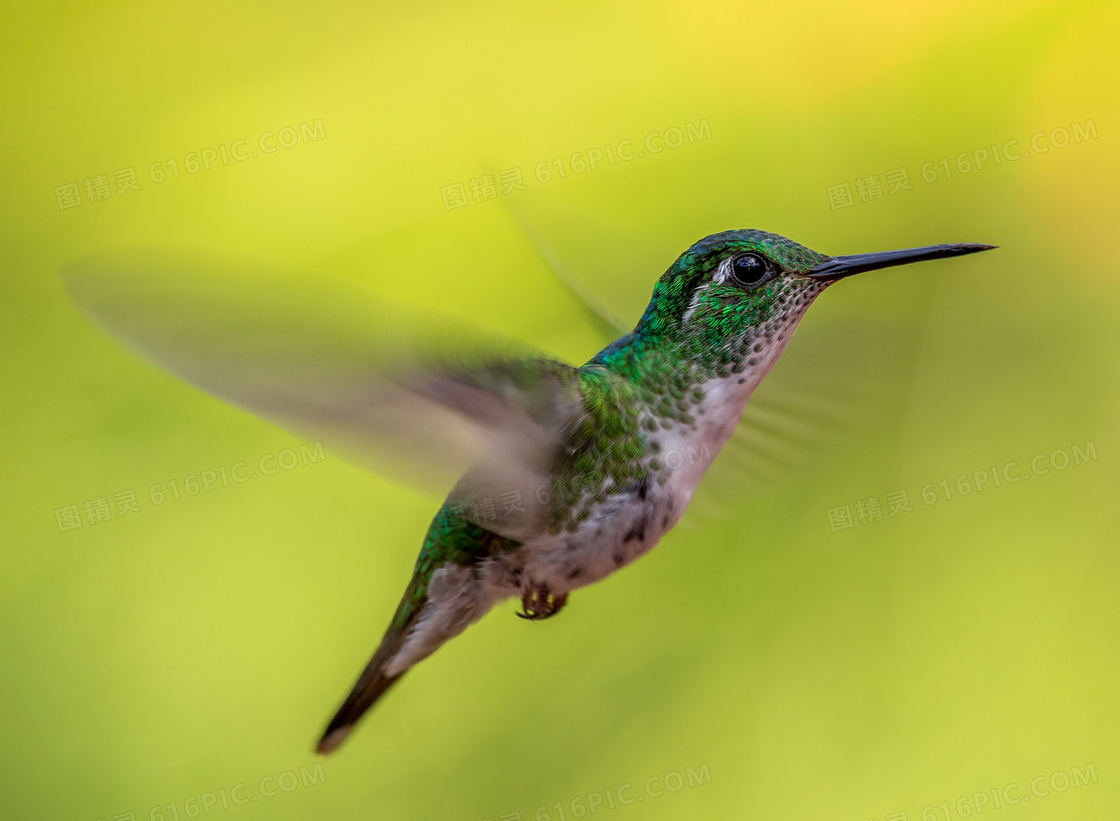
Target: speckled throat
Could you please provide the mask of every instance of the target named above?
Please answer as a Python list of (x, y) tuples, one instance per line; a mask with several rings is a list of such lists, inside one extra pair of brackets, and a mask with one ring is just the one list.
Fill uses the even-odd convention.
[[(569, 440), (566, 457), (554, 473), (550, 531), (574, 530), (613, 494), (669, 480), (661, 455), (667, 441), (700, 447), (713, 458), (735, 427), (750, 395), (780, 355), (802, 315), (828, 283), (795, 275), (828, 258), (776, 235), (758, 231), (736, 231), (710, 236), (685, 252), (657, 282), (651, 301), (634, 331), (611, 344), (578, 370), (579, 388), (586, 412)], [(733, 280), (729, 263), (737, 251), (763, 252), (781, 268), (781, 274), (758, 288), (746, 290)]]

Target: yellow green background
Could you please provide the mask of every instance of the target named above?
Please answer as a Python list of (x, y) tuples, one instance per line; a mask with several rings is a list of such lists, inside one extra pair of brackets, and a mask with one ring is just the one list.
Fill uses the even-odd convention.
[[(1111, 819), (1120, 800), (1119, 603), (1120, 289), (1116, 252), (1120, 173), (1116, 3), (1076, 2), (516, 4), (123, 4), (46, 3), (6, 10), (3, 34), (0, 324), (5, 433), (0, 518), (0, 817), (87, 820), (186, 814), (186, 798), (245, 784), (246, 805), (210, 809), (218, 819), (494, 819), (513, 813), (576, 817), (573, 799), (630, 782), (642, 800), (596, 811), (612, 819), (919, 819), (967, 796), (1093, 766), (1095, 781), (982, 813), (1002, 819)], [(583, 362), (605, 342), (517, 225), (515, 210), (533, 225), (565, 267), (626, 322), (635, 321), (657, 276), (697, 238), (723, 228), (762, 227), (833, 255), (958, 240), (998, 243), (991, 254), (870, 274), (835, 287), (814, 306), (757, 399), (826, 419), (810, 452), (759, 481), (718, 460), (698, 494), (690, 520), (635, 566), (573, 596), (562, 618), (528, 625), (503, 606), (412, 672), (325, 764), (321, 782), (263, 796), (260, 780), (315, 767), (312, 743), (381, 635), (438, 500), (350, 466), (340, 457), (155, 507), (149, 487), (299, 446), (299, 440), (161, 373), (88, 324), (62, 294), (57, 266), (91, 251), (143, 244), (274, 259), (345, 277), (529, 340), (570, 361)], [(155, 184), (148, 166), (190, 153), (321, 119), (324, 138)], [(920, 488), (957, 476), (1093, 442), (1096, 460), (926, 506)], [(536, 165), (705, 120), (711, 138), (540, 184)], [(1030, 135), (1093, 120), (1095, 139), (924, 182), (922, 165)], [(520, 166), (527, 189), (446, 211), (440, 188)], [(55, 510), (134, 488), (141, 511), (60, 533)], [(55, 188), (133, 166), (141, 189), (60, 211)], [(913, 510), (832, 533), (826, 511), (906, 488)], [(883, 197), (832, 209), (826, 189), (878, 174)], [(655, 796), (666, 775), (707, 764), (710, 781)], [(912, 189), (886, 194), (885, 171), (905, 167)]]

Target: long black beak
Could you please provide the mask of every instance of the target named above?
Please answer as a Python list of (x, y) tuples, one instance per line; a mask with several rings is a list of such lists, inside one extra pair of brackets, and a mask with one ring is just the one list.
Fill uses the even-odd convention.
[(858, 273), (916, 262), (964, 255), (992, 249), (998, 247), (986, 244), (963, 243), (937, 245), (908, 249), (833, 257), (819, 264), (805, 274), (817, 280), (834, 281)]

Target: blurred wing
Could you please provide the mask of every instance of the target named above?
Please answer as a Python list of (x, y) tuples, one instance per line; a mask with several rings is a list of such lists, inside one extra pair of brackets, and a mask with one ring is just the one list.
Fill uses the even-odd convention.
[(682, 522), (686, 527), (699, 518), (724, 518), (740, 514), (743, 492), (759, 498), (780, 492), (831, 464), (840, 450), (861, 439), (882, 417), (888, 401), (865, 390), (852, 390), (850, 385), (838, 386), (818, 373), (805, 357), (794, 373), (783, 379), (784, 371), (770, 374), (749, 401), (739, 424), (710, 469), (702, 486), (706, 490), (695, 497)]
[(470, 467), (472, 500), (521, 490), (523, 512), (485, 522), (487, 527), (515, 539), (523, 535), (544, 514), (531, 491), (546, 476), (558, 447), (560, 433), (574, 411), (573, 368), (536, 357), (530, 351), (460, 323), (390, 301), (360, 286), (294, 269), (231, 262), (194, 255), (138, 253), (97, 257), (67, 266), (60, 273), (70, 297), (85, 314), (131, 348), (200, 388), (375, 469), (392, 468), (396, 474), (426, 489), (445, 488)]
[(788, 492), (792, 484), (829, 479), (837, 470), (848, 472), (853, 462), (861, 461), (900, 434), (909, 398), (909, 385), (924, 337), (922, 324), (876, 326), (864, 320), (858, 334), (841, 325), (831, 329), (812, 322), (797, 330), (786, 356), (795, 351), (794, 358), (779, 363), (751, 397), (741, 423), (710, 471), (688, 512), (710, 516), (739, 515), (744, 488), (753, 497)]
[(627, 327), (575, 277), (565, 268), (554, 250), (540, 233), (536, 230), (522, 210), (510, 199), (506, 199), (506, 205), (516, 223), (542, 259), (565, 288), (577, 299), (598, 332), (610, 341), (630, 332), (631, 329)]

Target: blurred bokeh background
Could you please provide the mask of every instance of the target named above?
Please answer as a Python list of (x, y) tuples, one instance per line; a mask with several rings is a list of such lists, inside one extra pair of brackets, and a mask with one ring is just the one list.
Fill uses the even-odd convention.
[[(4, 12), (0, 320), (6, 438), (0, 512), (0, 813), (4, 818), (177, 820), (203, 814), (233, 819), (567, 819), (593, 808), (610, 819), (745, 818), (948, 821), (980, 812), (1002, 818), (1112, 818), (1120, 798), (1119, 603), (1120, 285), (1115, 247), (1120, 171), (1116, 3), (1035, 1), (989, 3), (574, 3), (557, 9), (498, 2), (413, 4), (40, 4)], [(815, 441), (785, 468), (716, 462), (686, 523), (626, 572), (574, 594), (562, 618), (528, 625), (503, 606), (412, 672), (332, 758), (316, 759), (311, 744), (382, 634), (438, 500), (349, 465), (336, 453), (278, 470), (305, 443), (160, 372), (91, 327), (65, 298), (55, 271), (82, 254), (141, 243), (306, 265), (522, 338), (578, 363), (606, 342), (526, 234), (527, 224), (569, 273), (628, 324), (636, 319), (657, 276), (695, 239), (723, 228), (762, 227), (833, 255), (958, 240), (1000, 244), (994, 253), (866, 275), (832, 289), (815, 305), (757, 398), (770, 414), (801, 414)], [(239, 464), (260, 478), (198, 491), (190, 479)]]

